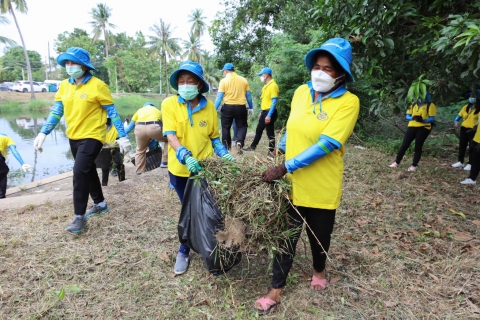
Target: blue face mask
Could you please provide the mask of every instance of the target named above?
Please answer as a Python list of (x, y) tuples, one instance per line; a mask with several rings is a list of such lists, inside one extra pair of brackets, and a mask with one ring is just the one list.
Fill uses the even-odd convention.
[(74, 65), (72, 66), (66, 66), (66, 70), (67, 74), (76, 79), (82, 77), (85, 72), (82, 69), (80, 65)]
[(468, 99), (469, 103), (474, 104), (476, 103), (476, 98), (472, 97)]
[(192, 100), (199, 94), (198, 87), (197, 85), (179, 85), (178, 87), (178, 91), (180, 95), (184, 100), (188, 100), (188, 101)]

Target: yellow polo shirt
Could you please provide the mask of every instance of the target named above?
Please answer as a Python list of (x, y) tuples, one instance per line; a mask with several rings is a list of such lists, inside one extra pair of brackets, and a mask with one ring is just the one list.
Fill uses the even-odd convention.
[(0, 152), (6, 159), (7, 157), (7, 148), (12, 145), (15, 145), (15, 142), (10, 138), (6, 136), (2, 135), (0, 135)]
[[(480, 130), (477, 126), (476, 134), (474, 136), (473, 141), (474, 141), (480, 144)], [(480, 121), (476, 124), (478, 124), (479, 127), (480, 125)]]
[(118, 137), (118, 132), (113, 124), (112, 124), (108, 130), (107, 130), (106, 134), (105, 143), (110, 144), (114, 143), (115, 142), (117, 137)]
[(278, 98), (279, 96), (279, 88), (274, 79), (270, 80), (267, 84), (263, 86), (261, 96), (261, 110), (270, 110), (273, 98)]
[[(413, 116), (422, 116), (423, 120), (427, 120), (430, 116), (436, 116), (436, 107), (434, 103), (430, 103), (428, 113), (427, 112), (427, 108), (428, 104), (425, 104), (419, 107), (417, 104), (413, 105), (410, 105), (409, 109), (407, 110), (407, 114), (409, 114)], [(424, 127), (430, 130), (431, 128), (431, 123), (424, 123), (418, 122), (414, 120), (410, 120), (408, 124), (408, 127)]]
[(286, 160), (293, 158), (318, 142), (321, 135), (327, 136), (341, 143), (342, 147), (336, 150), (305, 167), (297, 170), (291, 174), (287, 174), (287, 178), (291, 180), (292, 184), (291, 197), (294, 205), (313, 208), (330, 209), (335, 209), (339, 207), (342, 193), (342, 185), (344, 164), (343, 163), (344, 145), (353, 131), (359, 113), (360, 105), (358, 97), (348, 91), (343, 87), (337, 89), (328, 97), (321, 102), (322, 113), (318, 102), (315, 106), (315, 114), (313, 110), (312, 97), (308, 85), (302, 85), (295, 91), (291, 105), (291, 111), (287, 123)]
[[(192, 119), (190, 120), (186, 104), (180, 96), (171, 96), (162, 101), (163, 131), (164, 137), (168, 134), (175, 134), (182, 145), (193, 153), (191, 155), (199, 161), (209, 158), (214, 155), (211, 140), (219, 137), (218, 118), (213, 102), (202, 96), (201, 100), (199, 104), (191, 115)], [(184, 177), (189, 177), (190, 173), (185, 165), (181, 164), (176, 157), (176, 152), (168, 143), (168, 169), (174, 175)]]
[(246, 105), (247, 102), (246, 97), (246, 92), (250, 90), (249, 85), (246, 79), (234, 72), (232, 72), (220, 81), (219, 86), (218, 92), (224, 92), (224, 104), (242, 105)]
[(160, 110), (153, 106), (146, 106), (141, 108), (133, 115), (132, 120), (136, 122), (134, 123), (141, 122), (146, 122), (153, 121), (162, 120), (162, 114)]
[(91, 78), (83, 84), (71, 84), (68, 79), (62, 81), (59, 89), (55, 96), (55, 101), (62, 101), (64, 108), (64, 115), (67, 127), (66, 134), (69, 139), (76, 140), (90, 138), (95, 139), (103, 143), (105, 142), (107, 112), (103, 106), (109, 106), (114, 104), (109, 88), (103, 81), (91, 75)]
[(475, 114), (475, 108), (471, 108), (467, 113), (467, 110), (468, 104), (462, 108), (458, 114), (460, 116), (461, 116), (463, 120), (461, 126), (467, 128), (472, 128), (477, 124), (479, 117), (479, 113)]

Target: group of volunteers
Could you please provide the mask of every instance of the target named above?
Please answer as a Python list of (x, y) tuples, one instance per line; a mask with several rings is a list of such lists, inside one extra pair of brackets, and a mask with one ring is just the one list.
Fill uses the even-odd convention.
[[(229, 152), (232, 142), (230, 131), (233, 121), (237, 125), (236, 146), (238, 152), (255, 150), (265, 128), (268, 139), (269, 156), (276, 154), (274, 124), (277, 117), (279, 90), (270, 68), (265, 67), (257, 74), (264, 84), (261, 95), (261, 109), (254, 139), (250, 146), (244, 147), (248, 116), (253, 114), (253, 102), (247, 80), (236, 73), (233, 63), (225, 64), (216, 100), (212, 102), (203, 95), (209, 91), (209, 85), (204, 79), (202, 66), (198, 62), (186, 61), (169, 76), (169, 84), (179, 93), (163, 100), (160, 111), (151, 103), (147, 103), (137, 111), (125, 129), (115, 108), (108, 86), (90, 73), (96, 70), (90, 62), (89, 54), (85, 49), (73, 47), (58, 56), (57, 61), (71, 77), (62, 82), (47, 120), (34, 142), (34, 147), (41, 152), (44, 140), (64, 115), (67, 126), (67, 134), (75, 161), (73, 169), (73, 201), (75, 218), (66, 230), (77, 235), (86, 227), (88, 217), (109, 211), (94, 162), (104, 143), (115, 143), (124, 155), (132, 148), (127, 135), (134, 127), (137, 145), (136, 160), (136, 174), (141, 175), (145, 170), (145, 151), (152, 140), (165, 142), (163, 165), (167, 167), (170, 181), (182, 204), (187, 182), (190, 176), (202, 170), (201, 161), (216, 155), (228, 161), (236, 161)], [(337, 210), (342, 195), (343, 163), (346, 142), (353, 131), (359, 114), (360, 104), (358, 97), (347, 90), (346, 84), (354, 81), (350, 67), (352, 60), (352, 47), (346, 39), (333, 38), (305, 54), (304, 63), (311, 76), (309, 81), (297, 88), (292, 99), (285, 132), (278, 146), (278, 151), (285, 153), (285, 162), (267, 169), (259, 178), (266, 183), (273, 183), (284, 176), (292, 182), (291, 203), (288, 209), (290, 236), (273, 260), (272, 288), (265, 296), (254, 302), (254, 309), (260, 314), (269, 313), (281, 302), (288, 275), (293, 263), (297, 243), (300, 237), (303, 223), (307, 223), (306, 229), (312, 253), (313, 271), (310, 286), (311, 290), (321, 290), (327, 286), (325, 266)], [(435, 119), (436, 109), (428, 96), (407, 110), (408, 127), (402, 146), (392, 167), (398, 166), (412, 141), (416, 141), (415, 155), (410, 171), (415, 171), (421, 156), (422, 145), (429, 134)], [(467, 129), (478, 117), (478, 104), (473, 100), (458, 115), (463, 118), (459, 162), (463, 167), (466, 142), (470, 144), (470, 151), (480, 145), (479, 133), (471, 140)], [(25, 170), (31, 170), (17, 154), (12, 140), (0, 135), (0, 185), (5, 173), (5, 147), (9, 148)], [(180, 243), (174, 267), (175, 274), (184, 274), (189, 267), (190, 247)], [(123, 157), (119, 155), (113, 161), (124, 179)], [(470, 161), (472, 174), (478, 169), (471, 154)], [(221, 139), (218, 126), (218, 111), (221, 119)], [(93, 205), (87, 209), (89, 195), (93, 200)]]
[[(460, 111), (453, 122), (454, 127), (458, 127), (459, 120), (462, 120), (460, 129), (458, 161), (451, 166), (454, 168), (462, 168), (466, 171), (471, 171), (468, 177), (459, 183), (466, 185), (475, 185), (480, 171), (480, 130), (477, 130), (479, 122), (480, 103), (476, 101), (480, 95), (480, 91), (468, 93), (468, 103)], [(406, 120), (409, 121), (407, 130), (395, 160), (389, 167), (394, 168), (398, 167), (411, 143), (415, 140), (415, 146), (413, 160), (411, 166), (406, 170), (415, 172), (421, 157), (424, 143), (431, 131), (435, 123), (436, 109), (435, 104), (431, 102), (431, 94), (427, 93), (425, 99), (419, 98), (417, 102), (409, 106), (406, 113)], [(465, 157), (467, 146), (469, 150), (469, 161), (465, 166)]]

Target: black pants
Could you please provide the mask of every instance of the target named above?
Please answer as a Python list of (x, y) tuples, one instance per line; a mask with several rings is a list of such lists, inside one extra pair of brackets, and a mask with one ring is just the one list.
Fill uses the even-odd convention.
[(246, 136), (248, 125), (247, 121), (248, 113), (245, 105), (234, 105), (224, 104), (221, 111), (222, 140), (222, 142), (226, 147), (229, 150), (231, 146), (231, 135), (230, 131), (234, 118), (236, 123), (237, 129), (237, 143), (240, 143), (243, 148), (244, 142)]
[(471, 146), (470, 144), (471, 152), (470, 160), (471, 168), (469, 178), (475, 181), (476, 181), (477, 178), (480, 172), (480, 149), (478, 152), (475, 148), (477, 147), (478, 143), (474, 141), (473, 140)]
[(408, 127), (406, 132), (401, 146), (398, 152), (396, 159), (396, 163), (399, 164), (402, 160), (405, 153), (409, 147), (411, 143), (415, 140), (415, 146), (414, 155), (413, 159), (412, 166), (416, 167), (418, 164), (421, 158), (423, 145), (429, 134), (431, 130), (427, 129), (423, 127)]
[(117, 175), (120, 182), (125, 180), (125, 168), (123, 163), (124, 159), (123, 154), (121, 154), (119, 148), (115, 148), (115, 153), (113, 157), (114, 166), (109, 168), (102, 168), (102, 186), (107, 186), (108, 184), (109, 175), (110, 171), (118, 172), (117, 173)]
[[(331, 235), (335, 220), (335, 214), (336, 210), (319, 209), (303, 207), (296, 207), (298, 211), (313, 231), (313, 235), (308, 227), (306, 228), (311, 248), (313, 261), (313, 268), (318, 272), (322, 272), (325, 268), (326, 255), (322, 247), (328, 252), (330, 244)], [(289, 227), (295, 231), (287, 242), (282, 247), (287, 253), (276, 255), (273, 262), (273, 267), (272, 288), (281, 288), (285, 287), (288, 274), (292, 266), (298, 241), (304, 221), (293, 207), (290, 207), (288, 211), (289, 215)], [(316, 238), (320, 241), (321, 245), (318, 242)]]
[(464, 163), (465, 156), (467, 145), (469, 145), (469, 162), (467, 163), (471, 164), (472, 154), (473, 156), (473, 151), (472, 144), (475, 133), (474, 129), (470, 128), (461, 127), (460, 130), (459, 146), (459, 150), (458, 161), (462, 163)]
[(273, 153), (275, 146), (275, 137), (274, 124), (276, 120), (278, 115), (277, 110), (274, 111), (271, 117), (270, 123), (268, 124), (265, 123), (265, 118), (267, 117), (269, 110), (263, 110), (260, 115), (260, 118), (256, 128), (256, 132), (255, 137), (251, 145), (252, 150), (256, 148), (261, 138), (264, 129), (266, 129), (266, 133), (269, 140), (269, 151)]
[(0, 199), (4, 198), (6, 197), (7, 177), (9, 171), (9, 167), (7, 166), (5, 156), (4, 158), (2, 154), (0, 154)]
[(103, 145), (100, 141), (93, 139), (85, 139), (81, 140), (69, 140), (72, 153), (75, 160), (73, 168), (73, 193), (74, 211), (75, 215), (84, 215), (86, 210), (89, 196), (90, 195), (96, 205), (104, 200), (101, 184), (96, 169), (95, 160), (102, 149)]

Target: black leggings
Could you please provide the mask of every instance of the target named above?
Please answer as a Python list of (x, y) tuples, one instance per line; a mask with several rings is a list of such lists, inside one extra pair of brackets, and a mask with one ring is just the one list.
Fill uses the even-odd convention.
[(472, 140), (472, 144), (470, 146), (471, 150), (472, 148), (470, 161), (471, 167), (469, 178), (475, 181), (476, 181), (477, 178), (480, 172), (480, 149), (479, 151), (475, 150), (478, 145), (478, 143)]
[(475, 133), (474, 129), (470, 128), (462, 127), (460, 129), (459, 148), (458, 161), (462, 163), (464, 163), (467, 145), (469, 145), (469, 162), (467, 163), (471, 164), (471, 160), (473, 156), (473, 149), (472, 144)]
[[(318, 272), (322, 272), (325, 268), (326, 255), (323, 249), (328, 252), (330, 244), (331, 235), (335, 220), (335, 210), (320, 209), (304, 207), (295, 207), (303, 218), (304, 218), (308, 225), (306, 229), (311, 248), (313, 261), (313, 268)], [(288, 274), (292, 266), (296, 250), (297, 243), (300, 236), (304, 220), (298, 214), (294, 207), (290, 207), (288, 211), (289, 217), (289, 228), (295, 230), (292, 235), (281, 247), (286, 253), (275, 255), (273, 263), (273, 267), (272, 288), (281, 288), (285, 287)], [(309, 226), (313, 231), (313, 235), (308, 227)], [(320, 241), (321, 245), (317, 242)]]
[(9, 171), (9, 167), (6, 165), (6, 161), (2, 154), (0, 154), (0, 199), (4, 198), (6, 197), (6, 193), (7, 181), (8, 180), (7, 176)]
[(237, 143), (240, 143), (243, 148), (244, 144), (244, 141), (246, 137), (248, 126), (248, 113), (245, 105), (234, 105), (224, 104), (221, 110), (222, 141), (222, 142), (228, 150), (230, 150), (231, 144), (231, 132), (230, 132), (233, 120), (235, 120), (237, 128)]
[(82, 140), (69, 140), (72, 153), (75, 160), (73, 168), (73, 199), (75, 215), (84, 215), (87, 207), (89, 194), (96, 205), (104, 200), (102, 189), (96, 168), (95, 161), (103, 146), (103, 145), (100, 141), (93, 139), (84, 139)]
[(415, 146), (414, 155), (413, 159), (412, 166), (416, 167), (418, 164), (421, 158), (423, 145), (429, 134), (431, 130), (427, 129), (423, 127), (408, 127), (406, 132), (401, 146), (398, 152), (395, 163), (400, 164), (405, 154), (411, 143), (415, 140)]
[(257, 125), (255, 137), (251, 145), (252, 150), (256, 148), (261, 138), (264, 129), (266, 129), (266, 133), (269, 140), (269, 151), (273, 153), (275, 146), (275, 136), (274, 125), (278, 114), (276, 109), (271, 116), (271, 120), (269, 124), (265, 124), (265, 119), (268, 114), (269, 110), (263, 110)]

